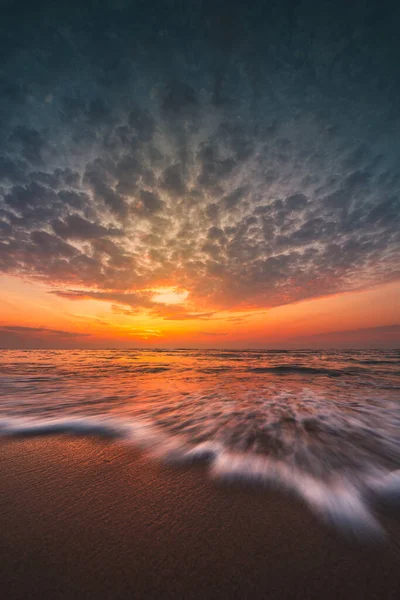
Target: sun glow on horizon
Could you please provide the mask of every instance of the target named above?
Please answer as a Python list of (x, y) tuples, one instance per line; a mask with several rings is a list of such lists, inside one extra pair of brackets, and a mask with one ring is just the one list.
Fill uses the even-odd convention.
[(185, 290), (180, 290), (176, 288), (172, 287), (161, 287), (150, 290), (154, 294), (152, 297), (152, 301), (158, 303), (175, 305), (176, 304), (181, 304), (185, 302), (189, 295), (189, 292)]
[(362, 291), (328, 296), (261, 310), (233, 310), (201, 312), (190, 298), (190, 308), (185, 300), (190, 294), (181, 288), (169, 286), (146, 289), (147, 294), (156, 296), (150, 308), (125, 305), (123, 296), (118, 298), (67, 296), (54, 295), (50, 286), (3, 275), (0, 279), (0, 347), (17, 347), (23, 345), (29, 347), (128, 347), (132, 345), (166, 347), (286, 347), (290, 346), (309, 347), (365, 345), (394, 347), (398, 345), (400, 288), (397, 282)]

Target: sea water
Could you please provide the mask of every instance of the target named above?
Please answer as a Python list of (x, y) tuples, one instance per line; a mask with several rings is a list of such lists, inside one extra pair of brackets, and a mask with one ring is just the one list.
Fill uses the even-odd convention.
[(202, 461), (207, 464), (210, 476), (226, 481), (239, 480), (259, 486), (278, 487), (298, 496), (321, 517), (344, 529), (381, 535), (383, 531), (376, 516), (375, 506), (380, 502), (400, 503), (400, 351), (292, 351), (136, 350), (50, 350), (0, 350), (0, 435), (7, 437), (52, 434), (97, 435), (136, 445), (158, 459), (178, 463)]

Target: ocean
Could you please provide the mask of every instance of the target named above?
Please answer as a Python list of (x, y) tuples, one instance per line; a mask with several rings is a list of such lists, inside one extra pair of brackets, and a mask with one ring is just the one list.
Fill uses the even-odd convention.
[(277, 487), (299, 497), (322, 519), (344, 530), (382, 534), (376, 508), (381, 503), (400, 504), (400, 350), (336, 351), (134, 350), (0, 350), (0, 435), (10, 437), (56, 434), (106, 437), (112, 443), (134, 444), (155, 459), (177, 464), (204, 463), (210, 476), (224, 482), (239, 481), (255, 487)]

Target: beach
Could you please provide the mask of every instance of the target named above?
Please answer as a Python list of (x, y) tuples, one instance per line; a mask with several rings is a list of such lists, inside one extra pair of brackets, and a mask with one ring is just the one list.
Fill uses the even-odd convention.
[(2, 0), (1, 4), (0, 127), (0, 600), (400, 600), (400, 113), (399, 109), (400, 3), (369, 0), (335, 2), (208, 0), (181, 1), (115, 0), (44, 1)]
[(95, 438), (83, 439), (70, 436), (50, 436), (38, 438), (2, 439), (0, 456), (0, 530), (0, 588), (4, 598), (184, 598), (398, 598), (400, 593), (399, 545), (400, 522), (395, 515), (381, 515), (388, 537), (382, 542), (345, 537), (322, 523), (297, 499), (279, 492), (218, 482), (206, 477), (202, 466), (172, 467), (151, 459), (132, 447)]

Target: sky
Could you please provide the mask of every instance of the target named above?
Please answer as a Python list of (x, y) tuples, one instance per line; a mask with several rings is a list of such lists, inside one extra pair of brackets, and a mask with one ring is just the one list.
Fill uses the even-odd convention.
[(2, 0), (0, 24), (0, 347), (21, 348), (183, 347), (270, 348), (387, 348), (400, 347), (400, 84), (397, 68), (400, 60), (400, 6), (397, 2), (286, 0), (275, 1), (169, 0), (160, 1), (98, 0), (38, 3)]

